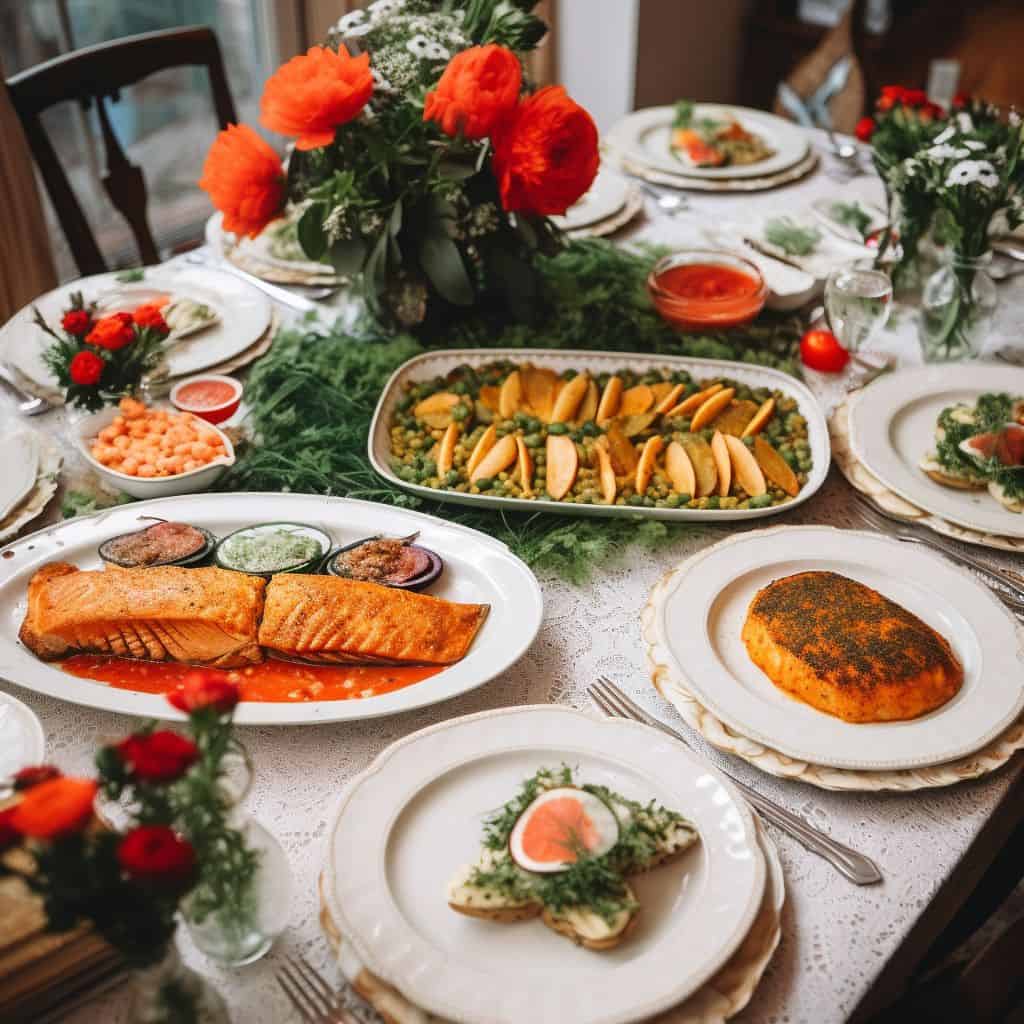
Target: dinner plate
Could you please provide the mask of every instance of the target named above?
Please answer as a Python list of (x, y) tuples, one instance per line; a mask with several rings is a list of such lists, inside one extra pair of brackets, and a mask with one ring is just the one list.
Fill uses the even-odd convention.
[[(789, 374), (759, 365), (719, 360), (604, 351), (523, 349), (476, 349), (437, 350), (412, 358), (397, 369), (382, 392), (371, 426), (368, 444), (370, 461), (378, 473), (396, 486), (435, 501), (529, 512), (545, 512), (581, 516), (651, 518), (673, 521), (709, 521), (726, 523), (778, 514), (800, 505), (818, 490), (827, 476), (830, 458), (830, 445), (827, 426), (821, 407), (807, 387)], [(479, 366), (499, 360), (549, 367), (559, 374), (566, 370), (589, 370), (593, 376), (629, 367), (641, 374), (653, 369), (685, 370), (698, 379), (725, 377), (753, 387), (775, 388), (797, 399), (800, 414), (806, 419), (813, 467), (799, 495), (783, 505), (758, 509), (680, 509), (568, 503), (563, 501), (502, 498), (431, 488), (402, 480), (391, 467), (389, 423), (404, 394), (406, 382), (434, 379), (462, 365)]]
[[(735, 951), (756, 916), (765, 884), (765, 865), (749, 810), (726, 777), (677, 742), (634, 722), (595, 718), (565, 707), (533, 706), (486, 712), (435, 725), (393, 744), (345, 789), (329, 835), (325, 893), (330, 914), (370, 971), (394, 985), (416, 1005), (455, 1021), (496, 1024), (616, 1024), (643, 1019), (674, 1005), (696, 991)], [(522, 782), (543, 766), (558, 767), (564, 763), (576, 768), (578, 780), (604, 784), (633, 800), (656, 801), (687, 816), (698, 829), (702, 841), (678, 860), (631, 880), (642, 907), (635, 932), (613, 950), (595, 953), (573, 944), (535, 920), (508, 925), (466, 917), (449, 910), (445, 897), (447, 879), (479, 852), (483, 820), (516, 794)]]
[(290, 260), (274, 256), (270, 249), (270, 238), (266, 229), (254, 238), (240, 238), (223, 230), (223, 214), (217, 211), (208, 220), (204, 229), (205, 239), (217, 255), (227, 258), (231, 255), (238, 255), (248, 262), (261, 264), (270, 269), (318, 278), (337, 280), (338, 276), (331, 264), (302, 259)]
[(6, 518), (15, 507), (23, 501), (34, 488), (37, 480), (40, 456), (38, 436), (33, 430), (15, 428), (13, 433), (8, 433), (4, 442), (6, 448), (3, 461), (4, 471), (0, 476), (0, 521)]
[(551, 217), (562, 231), (573, 231), (606, 220), (622, 209), (628, 198), (630, 186), (622, 176), (606, 166), (602, 165), (590, 189), (564, 215)]
[(850, 410), (850, 444), (857, 458), (889, 489), (912, 504), (957, 525), (990, 534), (1024, 538), (1024, 515), (1009, 511), (984, 491), (966, 491), (945, 487), (930, 479), (918, 466), (923, 455), (934, 449), (936, 421), (942, 410), (958, 402), (973, 404), (985, 392), (1005, 392), (1024, 396), (1024, 369), (1002, 364), (945, 364), (899, 370), (878, 378), (862, 391)]
[[(243, 280), (213, 268), (170, 264), (145, 269), (141, 284), (167, 292), (177, 292), (209, 305), (220, 313), (220, 321), (167, 347), (166, 360), (169, 376), (178, 377), (192, 374), (233, 358), (255, 343), (266, 331), (271, 322), (272, 304), (265, 294)], [(51, 391), (61, 391), (59, 382), (44, 362), (43, 353), (52, 339), (32, 323), (35, 308), (55, 330), (73, 292), (82, 292), (87, 302), (124, 285), (117, 273), (106, 273), (77, 280), (60, 286), (21, 310), (0, 329), (0, 356), (36, 384)]]
[[(994, 595), (970, 574), (929, 551), (875, 534), (819, 526), (773, 528), (730, 538), (709, 549), (673, 579), (655, 620), (656, 637), (696, 698), (730, 728), (788, 756), (835, 768), (897, 770), (943, 763), (975, 752), (1009, 726), (1024, 708), (1020, 627)], [(901, 605), (946, 638), (963, 666), (965, 679), (959, 694), (935, 711), (910, 721), (853, 724), (819, 711), (780, 691), (748, 657), (740, 633), (750, 604), (759, 589), (778, 579), (803, 571), (831, 571), (861, 582)]]
[(675, 110), (671, 105), (643, 109), (627, 115), (613, 126), (605, 140), (629, 160), (656, 170), (697, 179), (737, 179), (762, 177), (791, 168), (807, 155), (809, 148), (808, 136), (800, 127), (772, 114), (748, 108), (710, 104), (697, 104), (694, 110), (694, 117), (724, 119), (734, 115), (744, 128), (758, 135), (774, 151), (771, 156), (752, 164), (704, 168), (690, 166), (672, 153), (670, 143)]
[(63, 460), (60, 447), (55, 438), (36, 430), (38, 458), (34, 480), (26, 495), (9, 510), (0, 520), (0, 545), (4, 544), (44, 511), (56, 492)]
[(320, 527), (340, 545), (372, 535), (405, 536), (419, 531), (419, 542), (442, 556), (446, 569), (429, 593), (449, 600), (490, 604), (490, 611), (466, 657), (432, 677), (399, 690), (365, 698), (296, 702), (242, 702), (235, 716), (240, 725), (294, 725), (371, 718), (429, 705), (474, 689), (508, 669), (529, 649), (542, 619), (542, 596), (534, 574), (500, 542), (469, 528), (418, 513), (364, 501), (308, 495), (268, 493), (190, 495), (135, 503), (62, 523), (23, 538), (4, 550), (5, 575), (0, 585), (0, 677), (34, 691), (92, 707), (146, 717), (179, 718), (162, 696), (121, 689), (66, 674), (57, 664), (40, 661), (16, 638), (25, 613), (27, 584), (40, 565), (60, 559), (91, 570), (102, 565), (96, 549), (107, 539), (148, 525), (139, 517), (154, 516), (200, 525), (220, 537), (254, 522), (291, 521)]
[(45, 755), (45, 737), (41, 724), (33, 711), (23, 703), (0, 689), (0, 783), (22, 768), (43, 763)]

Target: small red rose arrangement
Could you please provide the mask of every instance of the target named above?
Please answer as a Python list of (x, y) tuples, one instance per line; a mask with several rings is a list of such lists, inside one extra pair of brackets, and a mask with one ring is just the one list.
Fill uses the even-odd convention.
[[(175, 932), (179, 907), (187, 895), (192, 920), (205, 899), (211, 912), (234, 899), (242, 901), (259, 861), (229, 822), (230, 807), (222, 785), (225, 756), (238, 749), (231, 720), (239, 697), (237, 687), (215, 674), (198, 669), (189, 672), (180, 688), (167, 696), (173, 706), (188, 713), (188, 735), (149, 724), (119, 742), (101, 748), (96, 757), (97, 779), (68, 777), (50, 764), (23, 769), (12, 780), (18, 801), (0, 813), (0, 852), (21, 843), (34, 861), (34, 870), (24, 873), (26, 883), (43, 897), (50, 930), (65, 931), (86, 920), (134, 966), (147, 966), (163, 959)], [(128, 816), (128, 826), (115, 831), (98, 823), (94, 808), (98, 795)], [(9, 859), (0, 861), (0, 870), (12, 870)]]
[(221, 132), (209, 151), (200, 181), (231, 232), (252, 237), (281, 214), (295, 218), (298, 241), (309, 259), (331, 263), (340, 274), (361, 276), (370, 311), (405, 328), (450, 319), (461, 309), (480, 306), (524, 320), (537, 313), (535, 254), (555, 252), (562, 238), (549, 217), (565, 213), (591, 186), (599, 165), (598, 133), (592, 118), (557, 85), (532, 91), (524, 83), (522, 56), (536, 46), (547, 30), (528, 2), (511, 4), (503, 0), (458, 0), (441, 10), (430, 0), (383, 0), (343, 16), (324, 47), (315, 46), (285, 63), (266, 81), (260, 105), (262, 127), (295, 141), (284, 170), (272, 147), (250, 127), (236, 124)]
[(69, 403), (93, 412), (136, 390), (144, 376), (154, 371), (162, 359), (164, 341), (170, 332), (157, 303), (146, 303), (129, 312), (121, 311), (98, 317), (95, 304), (86, 304), (80, 291), (70, 295), (70, 305), (63, 313), (59, 330), (50, 327), (37, 309), (33, 321), (53, 339), (43, 355), (44, 361), (57, 378)]

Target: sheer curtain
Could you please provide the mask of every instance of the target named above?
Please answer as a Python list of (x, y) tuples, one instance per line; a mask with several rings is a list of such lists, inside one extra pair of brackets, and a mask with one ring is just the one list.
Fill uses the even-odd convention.
[(36, 183), (33, 160), (16, 114), (11, 103), (0, 68), (0, 179), (3, 183), (0, 193), (0, 268), (0, 323), (4, 322), (22, 307), (56, 285), (56, 275), (47, 228)]

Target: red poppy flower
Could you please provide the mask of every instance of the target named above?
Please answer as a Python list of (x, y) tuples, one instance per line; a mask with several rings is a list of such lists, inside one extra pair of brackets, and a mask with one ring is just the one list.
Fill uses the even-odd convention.
[(876, 126), (874, 119), (866, 116), (861, 118), (857, 123), (855, 130), (855, 135), (858, 140), (865, 142), (870, 141)]
[(135, 333), (133, 321), (131, 314), (124, 312), (118, 312), (102, 318), (95, 324), (85, 339), (87, 343), (110, 350), (118, 350), (131, 343), (135, 338)]
[(522, 73), (520, 62), (512, 51), (496, 43), (463, 50), (451, 59), (434, 90), (427, 94), (423, 114), (424, 121), (437, 121), (447, 135), (454, 136), (460, 133), (468, 139), (479, 139), (488, 136), (496, 122), (516, 105), (521, 87)]
[(101, 377), (105, 365), (101, 357), (92, 351), (84, 350), (77, 353), (70, 362), (68, 369), (71, 380), (77, 385), (89, 387), (97, 384)]
[(161, 825), (149, 825), (135, 828), (127, 834), (118, 846), (117, 854), (118, 862), (127, 875), (138, 881), (174, 889), (187, 887), (194, 880), (196, 871), (196, 858), (194, 849), (191, 844), (168, 827)]
[(907, 90), (903, 86), (895, 85), (888, 85), (883, 87), (875, 106), (880, 110), (888, 110), (898, 103), (902, 102), (904, 96)]
[(20, 802), (12, 808), (10, 822), (21, 835), (39, 839), (50, 839), (81, 830), (89, 821), (93, 812), (93, 803), (98, 787), (94, 780), (62, 777), (41, 783), (28, 790)]
[(155, 303), (146, 303), (136, 308), (132, 314), (133, 321), (140, 328), (148, 328), (162, 334), (166, 334), (171, 331), (162, 314), (162, 307)]
[(909, 89), (904, 91), (902, 99), (902, 103), (907, 106), (914, 107), (921, 107), (929, 102), (927, 94), (924, 90), (916, 89)]
[(186, 673), (179, 688), (167, 694), (167, 700), (174, 707), (186, 713), (210, 707), (222, 715), (232, 711), (240, 700), (239, 688), (222, 674), (209, 670), (195, 669)]
[(19, 793), (39, 784), (56, 778), (60, 778), (62, 774), (58, 768), (52, 765), (43, 764), (24, 768), (15, 773), (13, 780), (13, 789)]
[(238, 235), (255, 236), (272, 220), (278, 216), (284, 204), (285, 184), (280, 158), (269, 144), (248, 125), (230, 125), (219, 133), (207, 154), (199, 184), (209, 195), (214, 206), (222, 213), (224, 229)]
[(562, 86), (548, 86), (523, 101), (506, 117), (497, 124), (492, 134), (494, 149), (493, 166), (505, 210), (537, 215), (561, 215), (584, 194), (593, 182), (599, 164), (598, 131), (590, 115), (569, 97)]
[(199, 759), (198, 747), (190, 740), (170, 730), (161, 730), (148, 734), (135, 734), (122, 741), (115, 749), (126, 766), (135, 777), (144, 781), (157, 783), (174, 781), (180, 777)]
[(339, 46), (337, 53), (328, 48), (313, 46), (305, 54), (294, 57), (279, 68), (266, 82), (261, 100), (261, 122), (266, 128), (285, 135), (297, 137), (295, 145), (298, 150), (310, 150), (328, 145), (334, 140), (336, 128), (354, 119), (368, 102), (373, 92), (373, 81), (369, 66), (369, 53), (352, 58), (344, 46)]
[(62, 327), (64, 331), (73, 336), (80, 337), (88, 332), (92, 325), (92, 320), (88, 312), (83, 309), (71, 309), (66, 312), (62, 319)]

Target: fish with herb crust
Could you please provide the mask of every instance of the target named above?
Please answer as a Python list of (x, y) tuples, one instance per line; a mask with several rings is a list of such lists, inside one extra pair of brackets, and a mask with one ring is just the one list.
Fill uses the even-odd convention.
[(657, 804), (632, 801), (600, 785), (576, 785), (571, 768), (564, 766), (558, 771), (542, 768), (522, 785), (520, 793), (486, 821), (481, 851), (475, 861), (459, 869), (448, 885), (447, 899), (452, 911), (495, 922), (509, 923), (540, 917), (546, 926), (594, 952), (610, 949), (622, 942), (635, 925), (641, 908), (627, 879), (681, 855), (700, 840), (696, 828), (681, 815)]

